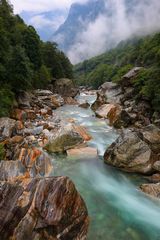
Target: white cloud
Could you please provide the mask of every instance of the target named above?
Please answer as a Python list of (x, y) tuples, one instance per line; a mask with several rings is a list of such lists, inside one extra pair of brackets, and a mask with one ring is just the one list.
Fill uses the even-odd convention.
[(48, 18), (44, 15), (46, 14), (38, 14), (40, 15), (36, 15), (32, 17), (28, 20), (28, 24), (33, 25), (34, 25), (35, 28), (39, 30), (42, 29), (47, 28), (45, 27), (52, 29), (53, 31), (57, 30), (58, 27), (65, 21), (65, 17), (62, 15), (60, 15), (55, 17), (53, 16), (52, 18)]
[(112, 14), (107, 14), (99, 15), (94, 22), (90, 22), (84, 31), (79, 33), (76, 37), (75, 43), (72, 46), (67, 53), (72, 62), (75, 63), (102, 53), (108, 49), (113, 47), (121, 41), (126, 39), (134, 35), (144, 35), (160, 30), (160, 0), (147, 0), (135, 1), (134, 5), (132, 0), (132, 8), (130, 12), (127, 12), (126, 10), (125, 0), (106, 0), (106, 10), (112, 10)]
[(34, 12), (40, 13), (42, 12), (51, 11), (55, 10), (60, 9), (64, 10), (69, 8), (72, 3), (77, 2), (84, 3), (88, 1), (86, 0), (50, 0), (10, 0), (14, 7), (14, 11), (19, 14), (23, 11)]

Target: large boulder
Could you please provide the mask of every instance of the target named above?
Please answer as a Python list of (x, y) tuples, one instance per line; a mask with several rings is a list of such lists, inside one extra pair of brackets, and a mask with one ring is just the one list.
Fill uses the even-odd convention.
[(156, 153), (160, 153), (160, 128), (159, 128), (154, 125), (149, 125), (145, 127), (144, 127), (141, 132), (142, 137), (144, 141), (148, 143), (151, 147), (152, 150)]
[(135, 67), (133, 68), (122, 77), (121, 82), (121, 83), (123, 87), (127, 87), (133, 85), (132, 81), (143, 68), (141, 67)]
[(11, 180), (15, 178), (24, 177), (28, 178), (33, 177), (41, 177), (48, 176), (50, 173), (52, 169), (52, 165), (49, 157), (40, 150), (36, 148), (32, 148), (28, 149), (22, 148), (19, 155), (18, 160), (14, 161), (0, 161), (0, 180), (2, 181)]
[(78, 91), (78, 90), (75, 86), (72, 80), (71, 79), (63, 78), (61, 79), (59, 79), (54, 82), (54, 89), (55, 93), (57, 93), (64, 97), (75, 97), (77, 95)]
[(78, 132), (73, 129), (72, 125), (68, 125), (66, 126), (61, 128), (58, 132), (54, 137), (53, 139), (49, 141), (49, 142), (45, 147), (45, 149), (49, 152), (55, 153), (62, 152), (63, 152), (69, 149), (76, 147), (76, 146), (82, 144), (84, 140)]
[(35, 96), (37, 96), (37, 105), (41, 106), (39, 107), (41, 108), (46, 106), (50, 108), (55, 109), (63, 105), (64, 105), (64, 99), (58, 94), (54, 94), (52, 91), (48, 90), (41, 90), (39, 89), (34, 91)]
[(122, 126), (124, 127), (128, 127), (131, 123), (132, 120), (131, 119), (130, 115), (124, 110), (123, 110), (121, 106), (117, 104), (105, 104), (101, 106), (101, 107), (97, 109), (96, 114), (99, 117), (105, 118), (109, 120), (110, 124), (117, 128), (121, 128)]
[[(111, 117), (113, 114), (115, 117), (116, 113), (117, 112), (122, 108), (118, 105), (110, 104), (105, 104), (101, 106), (96, 110), (96, 115), (99, 117), (103, 118), (107, 118), (106, 119)], [(113, 120), (115, 119), (111, 119), (111, 122), (115, 121)]]
[(107, 103), (109, 103), (120, 104), (121, 102), (122, 96), (123, 98), (122, 90), (120, 86), (121, 85), (119, 85), (115, 83), (109, 82), (105, 82), (100, 88), (104, 93), (106, 97)]
[(16, 121), (13, 119), (5, 117), (1, 118), (0, 119), (0, 140), (2, 139), (3, 141), (3, 138), (8, 138), (12, 136), (14, 131), (16, 127)]
[(97, 91), (97, 98), (95, 102), (91, 105), (91, 109), (94, 111), (96, 111), (98, 108), (106, 103), (106, 97), (103, 92), (104, 91)]
[(45, 178), (25, 179), (17, 181), (7, 182), (0, 182), (0, 238), (4, 240), (12, 239), (21, 240), (29, 239), (31, 240), (42, 239), (46, 240), (71, 239), (86, 239), (89, 223), (87, 210), (83, 200), (77, 191), (72, 181), (65, 177), (54, 177), (50, 178)]
[(160, 198), (160, 183), (155, 183), (157, 184), (142, 184), (140, 187), (141, 190), (145, 193), (152, 196), (153, 197)]
[(21, 109), (27, 108), (27, 109), (31, 107), (30, 103), (31, 101), (31, 95), (27, 92), (23, 91), (19, 91), (17, 98), (17, 101), (19, 108), (23, 108)]
[(30, 109), (23, 109), (23, 110), (18, 108), (14, 108), (11, 114), (11, 117), (16, 120), (18, 120), (24, 122), (27, 120), (35, 120), (37, 116), (36, 117), (36, 112), (34, 110)]
[(155, 160), (155, 157), (153, 153), (148, 144), (141, 139), (136, 132), (128, 131), (130, 130), (125, 130), (118, 138), (106, 151), (104, 155), (105, 164), (106, 163), (119, 168), (125, 171), (132, 172), (147, 174), (152, 172), (152, 166)]

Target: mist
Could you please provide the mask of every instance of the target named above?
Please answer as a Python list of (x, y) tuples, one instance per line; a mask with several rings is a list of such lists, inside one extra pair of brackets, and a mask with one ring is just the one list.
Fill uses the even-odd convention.
[(74, 43), (68, 51), (67, 54), (71, 61), (71, 62), (75, 64), (85, 59), (87, 59), (102, 53), (111, 48), (115, 47), (120, 41), (125, 40), (133, 36), (143, 36), (160, 30), (160, 0), (143, 0), (139, 1), (135, 0), (105, 0), (105, 13), (99, 15), (93, 22), (89, 22), (86, 26), (84, 31), (78, 33), (75, 39)]

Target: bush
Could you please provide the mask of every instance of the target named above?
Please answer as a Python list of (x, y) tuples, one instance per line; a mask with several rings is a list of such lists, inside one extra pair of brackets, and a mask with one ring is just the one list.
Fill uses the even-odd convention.
[(160, 69), (157, 67), (150, 67), (152, 68), (144, 69), (138, 74), (138, 75), (134, 81), (134, 85), (138, 96), (144, 96), (148, 98), (152, 104), (154, 110), (159, 111), (160, 113)]
[(14, 99), (14, 95), (12, 91), (11, 91), (9, 87), (2, 87), (2, 89), (0, 89), (0, 117), (9, 116), (11, 110), (13, 105)]
[(5, 156), (5, 152), (3, 144), (0, 144), (0, 160), (4, 160)]

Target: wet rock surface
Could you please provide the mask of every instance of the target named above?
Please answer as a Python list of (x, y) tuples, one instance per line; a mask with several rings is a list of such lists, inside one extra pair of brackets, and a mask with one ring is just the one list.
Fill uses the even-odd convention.
[(103, 105), (96, 110), (98, 111), (95, 112), (98, 117), (100, 117), (105, 118), (109, 120), (110, 125), (114, 126), (115, 128), (128, 127), (131, 123), (132, 120), (130, 115), (124, 110), (123, 110), (121, 106), (117, 104), (105, 104)]
[(96, 158), (98, 157), (98, 153), (96, 148), (90, 147), (79, 147), (81, 148), (76, 148), (67, 150), (67, 155), (70, 157), (86, 159), (87, 158)]
[[(137, 100), (135, 97), (136, 93), (133, 85), (133, 81), (139, 72), (141, 71), (142, 67), (135, 67), (130, 71), (123, 76), (119, 83), (105, 82), (99, 89), (97, 93), (97, 99), (92, 105), (92, 110), (96, 111), (103, 105), (107, 104), (111, 104), (116, 105), (117, 103), (121, 107), (123, 112), (121, 113), (125, 113), (126, 117), (128, 113), (128, 118), (130, 117), (131, 122), (130, 120), (127, 124), (127, 128), (129, 126), (134, 126), (138, 128), (141, 128), (142, 126), (146, 126), (150, 124), (159, 120), (159, 115), (157, 114), (153, 114), (153, 110), (151, 104), (147, 99), (142, 97)], [(115, 124), (115, 127), (118, 128), (124, 127), (124, 124), (121, 124), (121, 119), (123, 123), (123, 121), (120, 116), (118, 123), (119, 124)], [(153, 115), (156, 115), (156, 121), (154, 118), (153, 120)], [(124, 114), (122, 114), (122, 119), (124, 116)]]
[(160, 183), (153, 184), (153, 183), (151, 184), (142, 184), (140, 187), (141, 190), (145, 193), (152, 196), (153, 197), (159, 198), (160, 200)]
[(16, 121), (13, 119), (9, 119), (11, 118), (3, 117), (5, 118), (0, 118), (0, 136), (1, 140), (2, 140), (6, 138), (8, 138), (12, 136), (15, 128), (16, 126)]
[(84, 202), (78, 193), (73, 183), (66, 177), (55, 177), (51, 178), (40, 179), (42, 178), (20, 180), (11, 182), (0, 182), (0, 197), (1, 201), (0, 208), (0, 233), (1, 239), (6, 240), (11, 239), (22, 240), (29, 239), (33, 240), (38, 239), (58, 239), (86, 239), (88, 227), (88, 213)]
[(61, 79), (57, 79), (59, 80), (54, 81), (53, 86), (53, 90), (54, 92), (59, 94), (64, 97), (75, 97), (77, 95), (78, 91), (78, 90), (75, 86), (72, 80), (71, 79), (63, 78)]
[(105, 162), (114, 166), (120, 168), (125, 171), (132, 172), (142, 173), (144, 174), (151, 173), (153, 164), (155, 159), (154, 160), (154, 155), (148, 144), (141, 140), (137, 133), (127, 130), (126, 129), (120, 136), (106, 151), (104, 155), (104, 158)]
[(85, 102), (84, 102), (80, 104), (79, 103), (79, 107), (84, 108), (86, 109), (90, 107), (90, 105), (87, 101)]
[(94, 112), (95, 111), (101, 106), (106, 103), (106, 97), (102, 91), (97, 91), (97, 98), (95, 102), (91, 105), (91, 108)]
[(83, 139), (79, 133), (73, 129), (72, 125), (68, 125), (66, 126), (61, 128), (54, 138), (51, 140), (49, 142), (45, 147), (45, 149), (49, 152), (56, 153), (61, 152), (65, 152), (67, 150), (77, 146), (78, 145), (82, 143), (83, 143), (84, 140)]
[[(0, 118), (0, 144), (4, 147), (5, 153), (5, 158), (0, 160), (0, 239), (6, 240), (11, 239), (22, 240), (31, 239), (35, 240), (42, 239), (46, 240), (57, 239), (86, 239), (89, 222), (87, 209), (83, 200), (75, 188), (73, 182), (66, 177), (49, 177), (54, 168), (53, 164), (48, 154), (42, 150), (62, 129), (63, 124), (60, 118), (55, 114), (54, 109), (58, 108), (66, 103), (66, 98), (72, 104), (77, 102), (69, 94), (65, 99), (58, 94), (48, 90), (37, 90), (32, 93), (20, 92), (17, 98), (18, 104), (11, 114), (11, 118)], [(72, 147), (85, 141), (90, 138), (84, 128), (80, 127), (76, 131), (72, 128), (69, 134), (61, 138), (63, 143), (61, 149), (67, 149), (66, 144)], [(72, 96), (74, 95), (72, 90)]]

